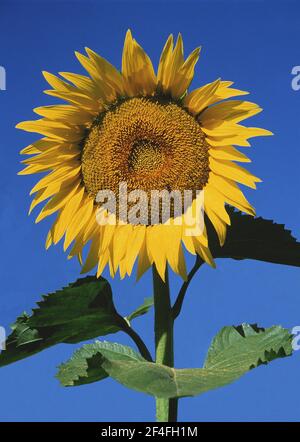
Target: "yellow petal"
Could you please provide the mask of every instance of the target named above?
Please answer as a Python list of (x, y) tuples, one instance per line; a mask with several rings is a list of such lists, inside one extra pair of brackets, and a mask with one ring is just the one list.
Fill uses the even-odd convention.
[(231, 223), (230, 217), (225, 209), (225, 196), (212, 186), (207, 185), (204, 191), (205, 192), (204, 201), (205, 211), (206, 213), (208, 208), (209, 209), (213, 211), (225, 224), (230, 225)]
[(200, 117), (201, 122), (205, 127), (209, 128), (209, 124), (214, 124), (214, 121), (228, 121), (239, 122), (247, 118), (255, 115), (261, 112), (262, 110), (259, 106), (254, 103), (249, 102), (240, 100), (228, 100), (230, 101), (221, 102), (214, 105), (203, 111)]
[[(78, 233), (78, 234), (74, 240), (72, 247), (67, 257), (67, 259), (71, 259), (75, 256), (77, 256), (80, 260), (80, 264), (82, 267), (84, 261), (82, 256), (82, 252), (84, 247), (86, 243), (83, 238), (83, 232), (82, 229), (80, 233)], [(79, 256), (80, 254), (80, 258)]]
[[(22, 163), (27, 164), (45, 165), (50, 167), (52, 168), (57, 165), (59, 164), (63, 165), (67, 165), (68, 163), (69, 162), (79, 158), (80, 154), (79, 150), (76, 152), (71, 152), (67, 154), (59, 154), (55, 156), (52, 152), (47, 154), (48, 155), (43, 154), (43, 153), (36, 156), (22, 161)], [(57, 153), (57, 151), (55, 148), (55, 152)]]
[(24, 130), (28, 132), (36, 132), (48, 137), (60, 140), (67, 141), (71, 143), (78, 142), (82, 140), (84, 134), (82, 130), (77, 126), (69, 126), (60, 122), (44, 119), (39, 119), (41, 120), (25, 121), (17, 124), (16, 128)]
[(191, 236), (187, 236), (183, 235), (182, 239), (183, 243), (186, 248), (188, 252), (194, 255), (196, 254), (196, 252), (194, 244), (193, 237)]
[(64, 250), (66, 250), (84, 225), (87, 225), (93, 213), (93, 207), (94, 203), (93, 199), (86, 195), (84, 195), (84, 200), (74, 216), (71, 221), (67, 229), (65, 237), (64, 246)]
[(46, 80), (50, 85), (52, 88), (58, 91), (65, 92), (69, 92), (75, 89), (71, 86), (71, 85), (54, 75), (45, 71), (42, 71), (43, 75)]
[(166, 77), (165, 92), (171, 92), (172, 94), (172, 87), (178, 71), (182, 66), (184, 62), (183, 43), (181, 34), (179, 32), (177, 39), (175, 47), (173, 52), (170, 58), (170, 61)]
[(149, 226), (146, 230), (146, 236), (147, 250), (149, 251), (158, 272), (162, 280), (166, 279), (165, 278), (166, 262), (166, 256), (163, 231), (163, 226), (159, 225), (155, 225), (153, 226)]
[(79, 181), (75, 186), (68, 187), (60, 192), (50, 199), (48, 203), (43, 208), (38, 216), (35, 221), (37, 223), (44, 219), (45, 217), (49, 216), (57, 211), (67, 203), (75, 193), (79, 185)]
[(249, 94), (249, 92), (232, 88), (230, 86), (234, 83), (230, 81), (221, 81), (219, 86), (211, 100), (210, 105), (225, 99)]
[(50, 139), (46, 137), (36, 141), (28, 146), (24, 148), (20, 151), (20, 154), (27, 154), (25, 155), (37, 154), (57, 146), (61, 143), (57, 140)]
[(49, 164), (43, 165), (36, 164), (38, 165), (30, 165), (28, 166), (24, 169), (18, 172), (18, 175), (26, 175), (38, 173), (45, 172), (51, 170), (52, 168)]
[(232, 146), (222, 146), (216, 147), (217, 146), (210, 148), (209, 153), (213, 158), (222, 160), (226, 160), (242, 162), (251, 162), (251, 160), (245, 155)]
[(168, 38), (166, 43), (161, 54), (161, 55), (158, 68), (157, 78), (158, 84), (158, 88), (160, 92), (166, 92), (167, 80), (169, 73), (172, 58), (173, 46), (173, 35), (171, 34)]
[(34, 109), (34, 112), (50, 120), (58, 120), (64, 124), (79, 125), (85, 125), (91, 122), (92, 118), (91, 114), (77, 107), (69, 105), (51, 105), (49, 106), (45, 106), (39, 107)]
[(100, 77), (103, 81), (105, 83), (110, 85), (117, 95), (122, 96), (124, 95), (124, 88), (122, 76), (120, 72), (111, 64), (106, 60), (90, 49), (89, 48), (85, 48), (88, 55), (94, 64)]
[[(204, 200), (202, 191), (193, 201), (191, 206), (187, 208), (187, 209), (181, 218), (182, 218), (178, 224), (182, 226), (182, 237), (187, 236), (195, 236), (199, 237), (199, 241), (205, 246), (208, 246), (208, 241), (203, 216)], [(191, 246), (190, 242), (187, 243)]]
[(38, 191), (34, 197), (30, 206), (29, 213), (28, 213), (29, 215), (32, 211), (38, 204), (52, 196), (62, 189), (62, 187), (61, 183), (55, 183), (47, 187)]
[(45, 245), (46, 250), (48, 250), (48, 249), (52, 244), (52, 234), (51, 229), (50, 229), (47, 235)]
[(44, 93), (64, 100), (77, 106), (85, 110), (93, 115), (97, 115), (101, 111), (103, 110), (103, 106), (100, 100), (93, 100), (86, 95), (80, 92), (68, 92), (52, 90), (45, 90)]
[(220, 79), (217, 80), (193, 91), (186, 96), (183, 101), (184, 106), (188, 108), (189, 112), (195, 115), (199, 114), (202, 111), (210, 104), (211, 99), (214, 95), (220, 84)]
[(27, 164), (32, 164), (36, 162), (43, 162), (45, 159), (50, 161), (54, 159), (52, 158), (59, 157), (65, 159), (80, 154), (80, 149), (79, 145), (75, 143), (73, 144), (57, 141), (53, 146), (49, 145), (49, 148), (42, 151), (38, 151), (36, 155), (27, 159), (21, 162)]
[(97, 82), (100, 80), (100, 77), (96, 67), (95, 66), (92, 60), (89, 59), (89, 58), (78, 52), (75, 52), (75, 54), (77, 58), (81, 64), (93, 79), (96, 83)]
[(90, 219), (85, 227), (81, 229), (80, 233), (82, 234), (84, 242), (88, 242), (95, 232), (98, 229), (101, 233), (101, 239), (103, 235), (103, 230), (102, 226), (99, 226), (96, 219), (96, 215), (97, 209), (95, 205), (94, 205), (92, 214), (90, 218)]
[(81, 266), (83, 265), (83, 258), (82, 253), (84, 246), (83, 238), (81, 234), (78, 234), (74, 241), (73, 246), (70, 252), (67, 257), (68, 260), (72, 259), (74, 256), (78, 256), (77, 257)]
[[(233, 84), (232, 82), (216, 80), (193, 91), (185, 97), (184, 101), (184, 105), (194, 114), (204, 111), (205, 108), (210, 106), (224, 99), (240, 95), (248, 94), (248, 92), (242, 91), (235, 89), (229, 88)], [(204, 105), (198, 106), (197, 104), (197, 100), (200, 99), (203, 92), (206, 96), (204, 100), (202, 97), (202, 101), (204, 101)]]
[(75, 193), (69, 200), (66, 205), (62, 209), (57, 220), (56, 221), (53, 228), (53, 243), (56, 244), (58, 243), (65, 233), (82, 200), (84, 193), (84, 188), (82, 187), (77, 189)]
[(223, 246), (225, 241), (227, 228), (226, 226), (231, 224), (231, 220), (225, 208), (225, 199), (223, 195), (219, 193), (211, 186), (207, 186), (205, 190), (205, 199), (204, 197), (205, 205), (205, 211), (207, 215), (211, 221), (217, 233), (221, 246)]
[(211, 186), (215, 188), (218, 192), (224, 195), (225, 201), (235, 207), (244, 212), (254, 216), (255, 214), (255, 209), (250, 204), (245, 197), (243, 193), (238, 186), (234, 181), (224, 177), (211, 173), (209, 179), (209, 183), (204, 191), (207, 191), (207, 188)]
[(97, 271), (97, 277), (99, 277), (102, 273), (104, 269), (109, 261), (109, 251), (108, 249), (106, 250), (100, 254), (99, 259)]
[(112, 241), (116, 227), (117, 226), (113, 224), (111, 225), (108, 224), (108, 225), (103, 226), (103, 232), (102, 245), (101, 252), (103, 252), (107, 249), (108, 249)]
[(274, 134), (266, 129), (251, 127), (245, 127), (241, 125), (227, 121), (223, 121), (221, 122), (216, 120), (207, 127), (207, 125), (202, 127), (203, 132), (206, 134), (208, 143), (213, 146), (219, 146), (231, 144), (243, 146), (250, 146), (250, 144), (247, 140), (252, 137), (261, 136), (269, 136)]
[(149, 252), (147, 247), (146, 234), (145, 237), (139, 253), (137, 271), (137, 280), (139, 280), (144, 273), (150, 268), (153, 262), (152, 258), (150, 257)]
[(154, 93), (156, 86), (156, 78), (151, 60), (139, 44), (132, 37), (130, 30), (128, 30), (125, 39), (122, 60), (122, 72), (125, 83), (125, 90), (128, 95), (131, 96), (139, 94), (150, 95)]
[(92, 239), (88, 255), (84, 264), (82, 268), (81, 273), (85, 273), (91, 271), (98, 263), (100, 248), (100, 236), (99, 232), (97, 232)]
[(77, 88), (79, 92), (83, 92), (86, 95), (92, 99), (102, 98), (102, 97), (101, 93), (99, 96), (99, 90), (96, 86), (94, 82), (88, 77), (83, 75), (67, 72), (60, 72), (59, 74), (64, 78), (73, 83), (76, 88)]
[(201, 48), (196, 48), (189, 56), (182, 66), (179, 69), (173, 81), (171, 88), (170, 87), (171, 94), (174, 99), (181, 98), (188, 88), (194, 76), (194, 69), (197, 62), (199, 58)]
[(223, 246), (225, 242), (227, 229), (227, 225), (226, 224), (214, 211), (207, 207), (206, 212), (215, 229), (217, 233), (220, 245)]
[(256, 187), (255, 182), (261, 182), (261, 180), (253, 175), (248, 171), (232, 162), (224, 160), (216, 160), (210, 156), (209, 165), (210, 163), (210, 169), (217, 174), (236, 181), (243, 184), (247, 186), (255, 189)]
[(165, 251), (167, 260), (174, 272), (180, 275), (184, 279), (186, 279), (186, 269), (184, 257), (181, 243), (183, 230), (181, 225), (164, 225), (160, 228), (164, 238), (164, 243), (166, 244)]
[(210, 137), (223, 137), (226, 141), (226, 138), (241, 137), (246, 140), (249, 138), (259, 136), (269, 136), (274, 134), (266, 129), (251, 127), (244, 127), (244, 126), (226, 121), (218, 122), (216, 121), (208, 126), (202, 126), (202, 130)]
[(203, 246), (199, 241), (199, 239), (195, 237), (193, 237), (194, 245), (197, 252), (202, 259), (208, 264), (212, 267), (215, 268), (216, 266), (214, 260), (208, 247)]
[(239, 146), (248, 147), (250, 146), (250, 144), (245, 137), (246, 136), (240, 135), (231, 135), (233, 136), (223, 137), (219, 137), (207, 136), (207, 142), (213, 147), (220, 147), (225, 145), (232, 144)]
[(126, 275), (126, 260), (124, 257), (119, 263), (119, 268), (120, 278), (122, 281)]
[(128, 240), (132, 231), (133, 227), (132, 225), (128, 224), (124, 225), (116, 226), (115, 232), (114, 233), (112, 249), (113, 249), (113, 263), (114, 271), (116, 272), (119, 264), (120, 262), (124, 257), (126, 253), (127, 246)]
[(111, 85), (111, 84), (101, 77), (99, 70), (93, 59), (85, 56), (77, 52), (75, 54), (80, 62), (87, 71), (91, 77), (97, 90), (98, 95), (101, 102), (106, 103), (116, 100), (116, 95), (115, 91)]
[(30, 193), (30, 195), (46, 187), (51, 184), (53, 184), (59, 182), (62, 184), (68, 182), (69, 178), (72, 182), (72, 180), (76, 179), (80, 172), (82, 166), (74, 167), (71, 164), (70, 166), (58, 168), (41, 179), (33, 188)]
[(130, 277), (136, 259), (141, 249), (142, 245), (143, 244), (146, 232), (146, 226), (142, 225), (137, 225), (139, 226), (134, 226), (134, 227), (130, 236), (128, 240), (128, 245), (126, 255), (126, 267), (127, 273)]

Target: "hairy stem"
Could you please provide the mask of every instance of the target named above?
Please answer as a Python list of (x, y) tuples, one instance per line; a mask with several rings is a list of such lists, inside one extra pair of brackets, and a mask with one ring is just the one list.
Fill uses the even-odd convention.
[[(173, 329), (174, 323), (171, 306), (168, 273), (166, 268), (165, 281), (162, 280), (153, 264), (153, 279), (154, 297), (155, 319), (155, 337), (156, 363), (163, 364), (173, 368), (174, 365)], [(178, 399), (172, 399), (156, 398), (156, 417), (158, 422), (176, 422), (177, 420)]]
[(195, 263), (193, 267), (189, 273), (187, 279), (183, 284), (179, 292), (176, 300), (172, 308), (173, 320), (175, 320), (178, 316), (180, 314), (184, 299), (188, 288), (191, 281), (198, 270), (204, 262), (201, 258), (197, 255)]
[(142, 339), (132, 327), (125, 321), (126, 325), (123, 322), (123, 331), (128, 334), (134, 342), (142, 356), (149, 362), (153, 362), (152, 357), (146, 345)]
[(152, 362), (153, 362), (152, 357), (146, 345), (142, 339), (138, 334), (128, 323), (124, 318), (120, 317), (119, 319), (119, 323), (123, 331), (128, 334), (135, 343), (138, 349), (141, 354), (147, 361)]

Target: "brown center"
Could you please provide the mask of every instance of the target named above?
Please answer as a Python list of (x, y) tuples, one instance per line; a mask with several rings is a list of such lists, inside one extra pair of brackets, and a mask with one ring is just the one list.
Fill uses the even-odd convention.
[(168, 101), (164, 103), (155, 98), (131, 98), (121, 103), (98, 118), (93, 125), (83, 144), (82, 159), (82, 174), (85, 187), (88, 193), (95, 198), (100, 190), (112, 190), (118, 198), (120, 182), (126, 182), (128, 192), (135, 190), (142, 190), (146, 192), (150, 202), (150, 191), (155, 190), (181, 191), (188, 190), (194, 191), (203, 189), (208, 180), (209, 172), (209, 146), (205, 139), (205, 135), (194, 117), (176, 103)]

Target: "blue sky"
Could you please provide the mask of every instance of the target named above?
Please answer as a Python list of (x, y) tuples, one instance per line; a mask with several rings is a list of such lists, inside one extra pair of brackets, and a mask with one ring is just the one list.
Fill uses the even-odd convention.
[[(34, 216), (28, 217), (29, 192), (36, 180), (35, 176), (23, 177), (17, 176), (20, 166), (19, 150), (33, 141), (34, 135), (16, 130), (14, 126), (18, 121), (35, 118), (31, 108), (52, 103), (52, 98), (41, 93), (46, 87), (41, 70), (83, 72), (73, 52), (89, 46), (120, 67), (121, 53), (125, 31), (131, 27), (135, 37), (145, 48), (156, 64), (168, 33), (182, 32), (186, 53), (201, 43), (203, 50), (193, 83), (195, 87), (220, 77), (234, 81), (237, 87), (251, 92), (250, 99), (264, 107), (264, 112), (252, 119), (251, 125), (263, 126), (273, 131), (276, 136), (254, 140), (247, 152), (253, 161), (249, 169), (264, 180), (255, 191), (247, 191), (247, 195), (261, 216), (283, 223), (300, 239), (299, 175), (300, 157), (300, 127), (299, 123), (300, 93), (291, 88), (291, 67), (300, 64), (299, 41), (300, 3), (296, 1), (129, 1), (12, 1), (2, 0), (0, 8), (0, 65), (5, 67), (7, 74), (7, 91), (0, 91), (0, 124), (2, 159), (0, 201), (1, 270), (0, 325), (8, 327), (23, 310), (29, 311), (41, 296), (77, 279), (80, 269), (76, 261), (67, 261), (60, 244), (46, 252), (44, 248), (44, 240), (50, 224), (47, 220), (35, 226)], [(288, 328), (300, 324), (300, 269), (251, 261), (217, 260), (217, 271), (204, 266), (192, 282), (180, 319), (176, 323), (176, 367), (200, 367), (212, 338), (222, 326), (256, 321), (264, 327), (279, 323)], [(154, 400), (150, 397), (128, 390), (111, 380), (76, 388), (62, 389), (54, 377), (57, 365), (68, 358), (77, 346), (60, 345), (31, 358), (1, 369), (0, 384), (0, 420), (43, 420), (150, 421), (154, 419)], [(179, 418), (184, 421), (300, 420), (299, 385), (300, 352), (290, 358), (276, 361), (270, 365), (253, 371), (234, 384), (198, 397), (180, 401)], [(152, 294), (150, 274), (146, 274), (137, 285), (133, 278), (121, 282), (117, 277), (112, 283), (116, 303), (121, 313), (126, 314), (142, 302), (143, 297)], [(152, 349), (153, 333), (153, 315), (136, 320), (136, 327)], [(113, 335), (105, 338), (131, 345), (130, 339), (122, 335)], [(172, 287), (175, 293), (181, 281), (172, 274)]]

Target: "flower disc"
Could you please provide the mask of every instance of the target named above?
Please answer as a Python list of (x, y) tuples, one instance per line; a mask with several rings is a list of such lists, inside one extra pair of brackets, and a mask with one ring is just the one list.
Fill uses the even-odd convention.
[(89, 195), (95, 198), (100, 190), (108, 189), (118, 195), (120, 182), (126, 182), (128, 192), (139, 190), (145, 191), (151, 201), (151, 191), (156, 190), (181, 191), (183, 196), (183, 190), (201, 190), (208, 181), (209, 173), (209, 146), (205, 139), (205, 135), (195, 118), (175, 102), (159, 100), (159, 98), (131, 98), (114, 106), (95, 121), (83, 145), (82, 160), (82, 172), (84, 185)]

